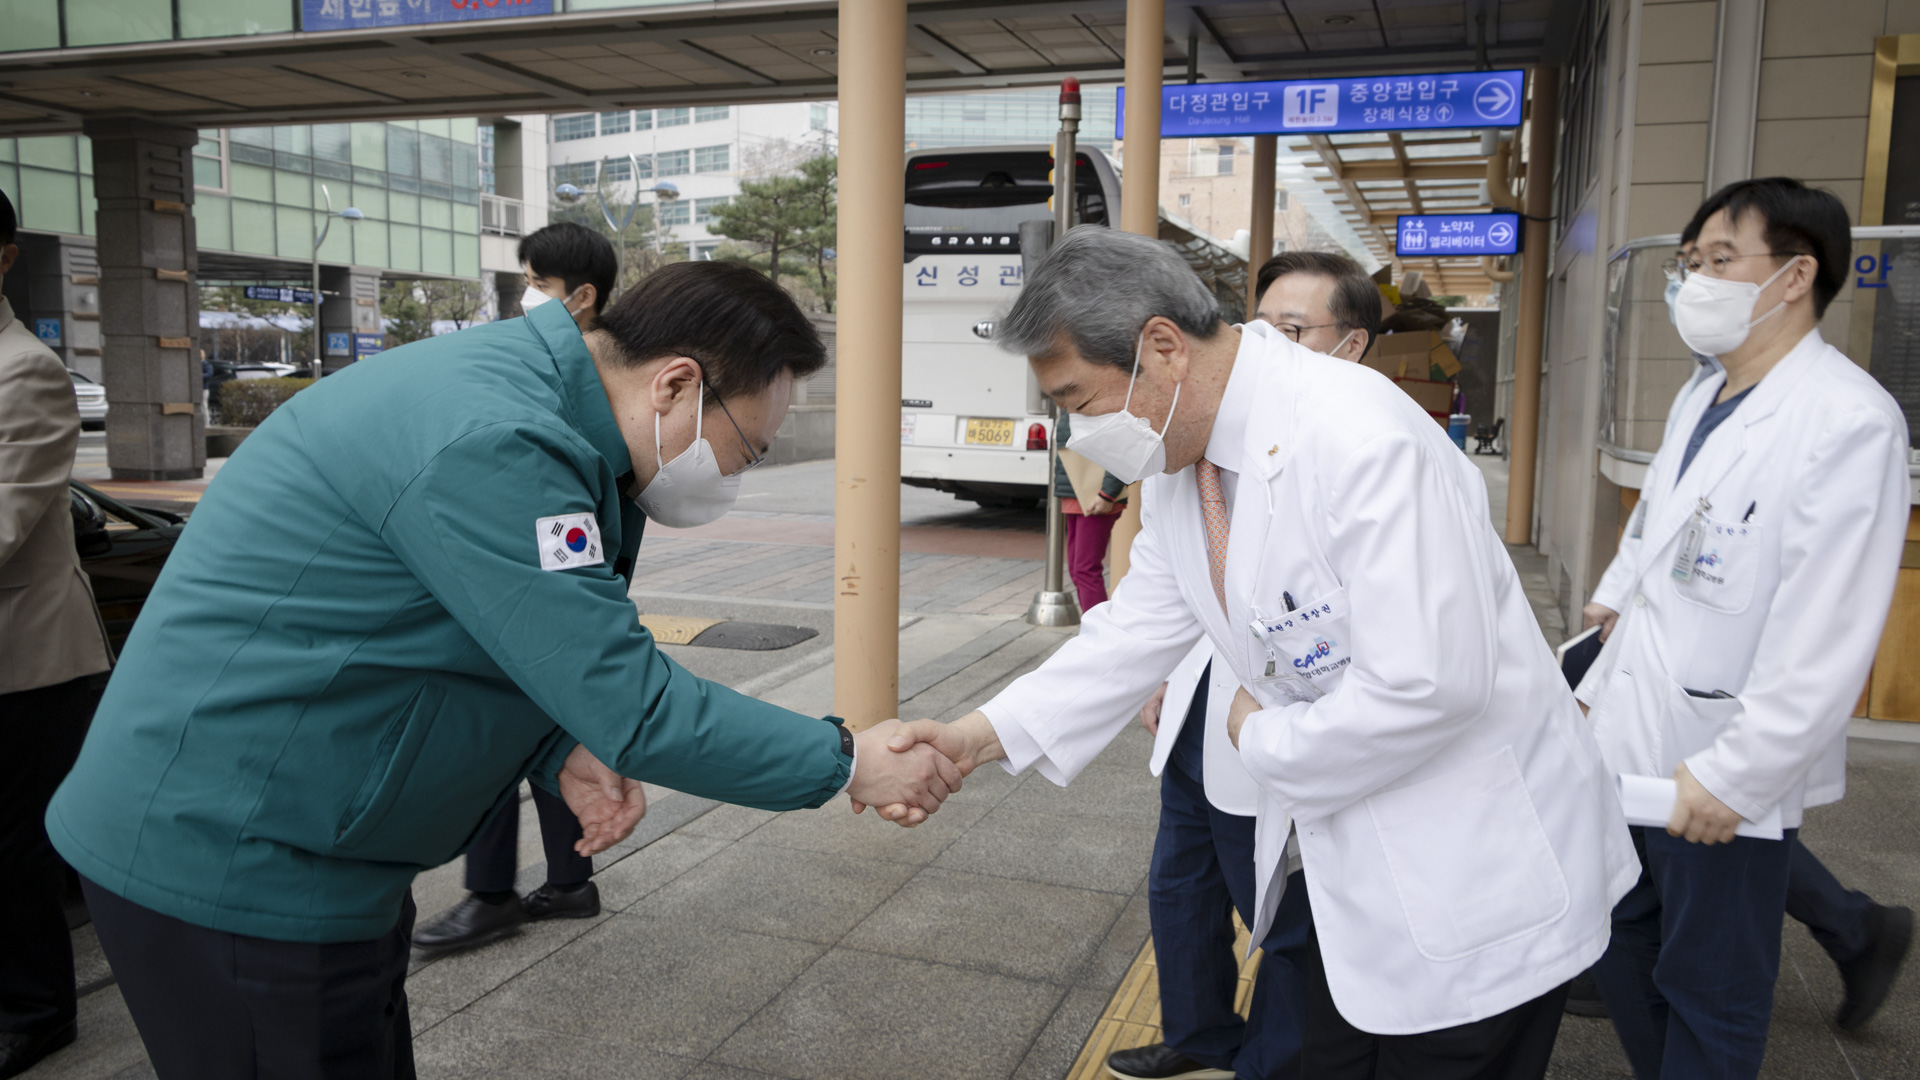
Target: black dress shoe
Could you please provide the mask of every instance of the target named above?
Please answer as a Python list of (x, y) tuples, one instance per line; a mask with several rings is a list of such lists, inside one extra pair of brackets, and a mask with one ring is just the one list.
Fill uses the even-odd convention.
[(597, 885), (589, 881), (569, 889), (547, 883), (522, 898), (522, 905), (530, 922), (554, 918), (589, 918), (600, 914), (601, 906)]
[(528, 919), (518, 896), (511, 896), (503, 902), (491, 903), (471, 893), (458, 904), (416, 931), (412, 939), (414, 947), (428, 953), (447, 953), (487, 944), (515, 933)]
[(1601, 997), (1591, 969), (1573, 978), (1569, 985), (1569, 993), (1564, 1006), (1564, 1013), (1578, 1016), (1594, 1018), (1607, 1018), (1609, 1014), (1604, 1001)]
[(1839, 965), (1845, 992), (1843, 1002), (1836, 1013), (1835, 1022), (1842, 1030), (1854, 1030), (1864, 1025), (1881, 1007), (1897, 977), (1911, 942), (1913, 930), (1913, 912), (1905, 906), (1886, 906), (1875, 904), (1868, 914), (1869, 945), (1861, 955)]
[(1120, 1080), (1234, 1080), (1233, 1071), (1208, 1067), (1169, 1048), (1162, 1042), (1132, 1049), (1117, 1051), (1108, 1056), (1106, 1067), (1109, 1073)]
[(50, 1054), (74, 1042), (76, 1037), (76, 1022), (71, 1019), (63, 1024), (34, 1033), (0, 1033), (0, 1078), (12, 1077), (22, 1073)]

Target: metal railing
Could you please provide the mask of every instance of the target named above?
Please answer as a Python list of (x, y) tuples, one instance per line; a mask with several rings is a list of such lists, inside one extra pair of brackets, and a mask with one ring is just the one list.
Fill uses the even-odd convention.
[(498, 235), (513, 236), (523, 235), (524, 217), (524, 206), (521, 200), (490, 194), (480, 194), (480, 228), (482, 232)]

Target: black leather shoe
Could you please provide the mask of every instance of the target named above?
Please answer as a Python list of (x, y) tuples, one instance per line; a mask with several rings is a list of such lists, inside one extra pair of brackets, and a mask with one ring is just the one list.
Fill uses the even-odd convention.
[(598, 915), (602, 909), (596, 884), (589, 881), (569, 890), (547, 883), (523, 897), (522, 904), (528, 919), (534, 921), (555, 918), (588, 918)]
[(1117, 1051), (1107, 1057), (1107, 1072), (1120, 1080), (1235, 1080), (1233, 1071), (1207, 1067), (1169, 1048), (1162, 1042), (1132, 1049)]
[(1868, 914), (1869, 945), (1861, 955), (1839, 966), (1845, 992), (1843, 1002), (1836, 1013), (1835, 1022), (1842, 1030), (1854, 1030), (1864, 1025), (1881, 1007), (1897, 977), (1910, 946), (1913, 932), (1913, 912), (1905, 906), (1886, 906), (1875, 904)]
[(1607, 1018), (1609, 1014), (1590, 968), (1573, 979), (1569, 985), (1569, 993), (1564, 1006), (1564, 1013), (1578, 1016), (1594, 1018)]
[(44, 1030), (38, 1033), (0, 1033), (0, 1078), (12, 1077), (21, 1074), (44, 1058), (75, 1041), (76, 1035), (76, 1023), (70, 1019), (62, 1025)]
[(471, 893), (458, 904), (416, 931), (412, 939), (414, 947), (428, 953), (447, 953), (487, 944), (515, 933), (528, 919), (518, 896), (499, 903), (490, 903)]

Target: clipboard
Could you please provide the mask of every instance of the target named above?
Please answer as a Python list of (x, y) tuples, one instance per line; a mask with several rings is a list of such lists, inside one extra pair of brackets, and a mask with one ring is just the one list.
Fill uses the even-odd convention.
[(1602, 628), (1596, 624), (1558, 646), (1555, 652), (1561, 670), (1570, 688), (1577, 688), (1602, 651), (1603, 646), (1599, 636)]

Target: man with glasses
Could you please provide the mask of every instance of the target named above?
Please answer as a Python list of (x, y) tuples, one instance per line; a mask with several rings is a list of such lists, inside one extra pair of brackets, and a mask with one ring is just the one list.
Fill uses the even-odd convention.
[[(1849, 270), (1851, 232), (1839, 199), (1784, 177), (1729, 184), (1699, 208), (1687, 233), (1693, 244), (1675, 264), (1674, 322), (1688, 348), (1721, 364), (1686, 395), (1642, 486), (1642, 496), (1587, 618), (1608, 628), (1606, 648), (1578, 689), (1610, 769), (1623, 774), (1673, 778), (1676, 797), (1666, 828), (1633, 827), (1642, 876), (1614, 910), (1612, 941), (1596, 972), (1603, 997), (1638, 1077), (1752, 1077), (1761, 1067), (1779, 965), (1782, 913), (1792, 900), (1793, 879), (1819, 866), (1796, 853), (1803, 810), (1841, 799), (1845, 788), (1846, 723), (1874, 657), (1900, 563), (1908, 516), (1907, 427), (1901, 408), (1877, 382), (1821, 338), (1816, 326)], [(1890, 977), (1899, 960), (1877, 952), (1863, 964)]]
[(562, 797), (584, 827), (577, 854), (594, 855), (629, 834), (644, 808), (639, 781), (775, 811), (820, 805), (843, 792), (861, 803), (908, 806), (892, 819), (917, 824), (960, 784), (958, 771), (930, 747), (906, 757), (885, 747), (897, 720), (852, 735), (837, 719), (801, 716), (693, 676), (654, 647), (627, 594), (644, 520), (694, 524), (726, 512), (739, 471), (763, 456), (786, 414), (793, 381), (821, 368), (826, 356), (812, 325), (780, 288), (744, 265), (697, 261), (661, 268), (622, 296), (585, 335), (562, 305), (402, 347), (301, 391), (259, 428), (199, 504), (134, 627), (85, 745), (45, 818), (53, 845), (80, 873), (100, 940), (160, 1080), (218, 1080), (265, 1075), (380, 1080), (413, 1076), (406, 991), (414, 875), (456, 857), (528, 779)]
[(1323, 252), (1284, 252), (1268, 260), (1259, 270), (1256, 318), (1269, 322), (1289, 338), (1314, 351), (1358, 363), (1380, 333), (1382, 305), (1378, 287), (1358, 264), (1342, 254)]

